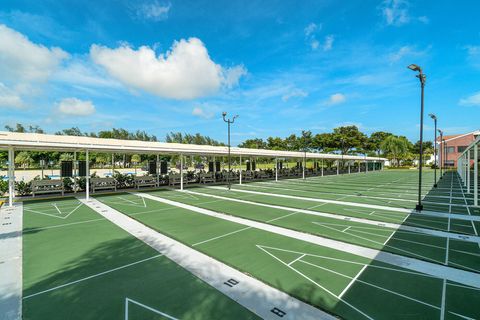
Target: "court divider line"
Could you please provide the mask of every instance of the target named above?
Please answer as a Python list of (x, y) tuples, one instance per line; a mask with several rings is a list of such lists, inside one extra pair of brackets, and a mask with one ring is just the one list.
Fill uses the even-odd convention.
[[(82, 202), (116, 225), (145, 243), (205, 282), (264, 319), (279, 320), (274, 310), (282, 310), (285, 314), (284, 319), (325, 319), (332, 320), (336, 318), (321, 310), (292, 297), (285, 293), (262, 282), (182, 243), (164, 235), (126, 215), (93, 198), (88, 200), (81, 198)], [(227, 282), (233, 280), (237, 285), (232, 285)]]
[(317, 211), (313, 211), (306, 209), (300, 209), (268, 204), (246, 200), (241, 199), (231, 198), (188, 190), (184, 190), (185, 193), (190, 193), (207, 197), (225, 200), (228, 201), (248, 204), (258, 206), (288, 211), (293, 211), (306, 214), (330, 218), (344, 221), (348, 221), (371, 225), (378, 227), (394, 229), (423, 234), (426, 235), (440, 237), (450, 237), (457, 240), (480, 243), (480, 237), (469, 236), (461, 234), (458, 234), (436, 230), (408, 226), (387, 222), (383, 222), (371, 219), (366, 219), (323, 212)]
[[(367, 204), (342, 201), (330, 200), (306, 197), (288, 195), (264, 192), (254, 191), (252, 190), (234, 189), (233, 192), (238, 192), (262, 195), (292, 199), (307, 201), (335, 204), (345, 206), (359, 207), (375, 209), (387, 211), (398, 212), (410, 214), (414, 214), (424, 216), (429, 216), (443, 218), (447, 218), (450, 216), (455, 219), (461, 220), (476, 221), (480, 221), (480, 216), (472, 216), (460, 214), (451, 214), (440, 212), (436, 212), (423, 210), (422, 213), (419, 213), (414, 210), (408, 209)], [(220, 187), (212, 186), (208, 186), (204, 188), (206, 188), (221, 190), (223, 189)]]
[(149, 194), (137, 193), (131, 193), (153, 200), (191, 211), (233, 222), (258, 229), (274, 233), (336, 250), (345, 252), (404, 268), (434, 276), (441, 279), (446, 279), (463, 284), (480, 288), (480, 274), (424, 261), (391, 253), (360, 246), (297, 231), (264, 223), (224, 214), (155, 196)]

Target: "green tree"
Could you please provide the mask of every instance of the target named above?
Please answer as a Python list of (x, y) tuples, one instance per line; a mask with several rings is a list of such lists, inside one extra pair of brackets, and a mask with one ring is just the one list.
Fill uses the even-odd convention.
[(265, 149), (267, 148), (267, 144), (266, 143), (263, 139), (259, 138), (255, 138), (257, 139), (248, 139), (238, 145), (241, 148), (263, 149)]
[(33, 159), (31, 157), (29, 152), (23, 151), (17, 154), (15, 158), (15, 164), (16, 164), (25, 169), (33, 162)]
[(350, 150), (355, 149), (361, 149), (365, 145), (367, 141), (367, 137), (364, 133), (360, 132), (357, 126), (351, 125), (353, 126), (345, 126), (334, 128), (333, 133), (333, 138), (336, 148), (342, 152), (342, 154), (348, 154)]
[(381, 145), (384, 140), (388, 137), (393, 135), (392, 133), (381, 131), (376, 131), (378, 132), (373, 132), (368, 139), (367, 144), (367, 148), (369, 151), (373, 151), (379, 156), (381, 152)]
[(386, 138), (381, 144), (381, 149), (390, 161), (395, 165), (400, 166), (400, 160), (408, 156), (410, 148), (409, 147), (409, 141), (404, 137), (399, 137), (392, 135)]

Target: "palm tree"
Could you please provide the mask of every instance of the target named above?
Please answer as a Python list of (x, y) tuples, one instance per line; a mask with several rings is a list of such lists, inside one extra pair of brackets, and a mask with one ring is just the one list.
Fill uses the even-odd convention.
[(400, 160), (403, 156), (407, 154), (409, 150), (408, 146), (408, 142), (405, 138), (401, 137), (393, 136), (393, 135), (387, 137), (381, 144), (381, 148), (383, 151), (392, 162), (392, 164), (400, 165)]

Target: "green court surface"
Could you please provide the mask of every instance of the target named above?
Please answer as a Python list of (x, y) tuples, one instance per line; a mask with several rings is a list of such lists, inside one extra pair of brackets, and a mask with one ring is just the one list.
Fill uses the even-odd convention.
[[(222, 213), (267, 223), (320, 236), (394, 253), (441, 264), (445, 264), (457, 267), (476, 272), (480, 272), (480, 256), (480, 246), (476, 243), (454, 240), (449, 240), (447, 258), (447, 241), (446, 237), (441, 237), (383, 227), (345, 220), (316, 216), (299, 212), (294, 209), (284, 210), (208, 197), (199, 194), (200, 188), (196, 188), (194, 194), (166, 190), (149, 192), (150, 194)], [(223, 196), (229, 193), (229, 191), (216, 190), (216, 195)], [(248, 197), (243, 199), (251, 201)]]
[[(480, 317), (480, 311), (475, 307), (475, 303), (480, 297), (480, 290), (454, 283), (448, 283), (441, 279), (388, 264), (367, 259), (360, 256), (313, 244), (217, 218), (208, 216), (176, 206), (169, 205), (132, 194), (96, 196), (96, 198), (111, 207), (120, 211), (166, 235), (209, 255), (214, 258), (251, 275), (297, 298), (346, 319), (438, 319), (442, 314), (448, 319), (476, 318)], [(469, 300), (471, 307), (463, 308)]]
[[(316, 177), (310, 178), (306, 181), (292, 180), (282, 180), (278, 182), (255, 182), (234, 186), (240, 189), (304, 197), (312, 197), (329, 200), (341, 200), (347, 202), (353, 202), (362, 204), (409, 209), (414, 209), (417, 201), (417, 196), (418, 185), (415, 180), (417, 172), (390, 171), (386, 174), (382, 172), (374, 172), (367, 174), (344, 175), (337, 177)], [(456, 173), (449, 173), (445, 178), (441, 180), (437, 189), (432, 191), (433, 171), (427, 171), (424, 176), (424, 186), (422, 190), (424, 209), (431, 211), (464, 214), (477, 214), (476, 210), (471, 212), (468, 206), (473, 203), (470, 197), (462, 187)]]
[(214, 319), (255, 319), (256, 316), (237, 303), (217, 291), (137, 239), (105, 219), (92, 210), (73, 198), (45, 201), (33, 201), (24, 203), (23, 261), (23, 319)]

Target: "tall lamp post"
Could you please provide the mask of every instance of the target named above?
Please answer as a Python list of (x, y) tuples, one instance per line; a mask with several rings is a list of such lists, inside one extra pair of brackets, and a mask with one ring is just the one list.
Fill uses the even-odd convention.
[(226, 122), (228, 125), (228, 171), (227, 178), (228, 190), (232, 189), (231, 188), (230, 176), (231, 172), (231, 154), (230, 133), (230, 129), (231, 123), (232, 125), (237, 117), (238, 119), (238, 115), (236, 115), (231, 119), (226, 119), (227, 112), (223, 112), (222, 115), (224, 122)]
[(422, 176), (423, 154), (423, 125), (424, 103), (424, 88), (426, 80), (426, 75), (424, 75), (420, 66), (412, 64), (407, 67), (413, 71), (418, 72), (417, 79), (418, 77), (420, 82), (421, 88), (421, 101), (420, 124), (420, 147), (419, 170), (419, 174), (418, 197), (418, 202), (416, 206), (416, 211), (421, 211), (423, 208), (421, 196)]
[(443, 131), (439, 129), (437, 129), (437, 130), (440, 135), (440, 142), (439, 153), (441, 161), (439, 161), (440, 173), (440, 178), (441, 180), (443, 176), (442, 169), (443, 165), (442, 163), (444, 159), (443, 150)]
[(437, 177), (436, 173), (437, 167), (437, 150), (436, 146), (437, 134), (437, 119), (436, 115), (431, 113), (431, 114), (428, 115), (434, 120), (434, 165), (434, 188), (437, 188)]

